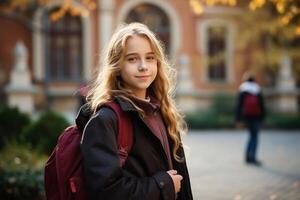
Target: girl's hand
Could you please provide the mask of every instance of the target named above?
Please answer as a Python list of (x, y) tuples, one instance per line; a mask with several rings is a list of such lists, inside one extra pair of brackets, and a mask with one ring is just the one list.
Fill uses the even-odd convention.
[(176, 173), (178, 172), (175, 170), (170, 170), (166, 172), (172, 177), (170, 178), (172, 178), (175, 189), (175, 191), (177, 194), (180, 190), (181, 186), (181, 180), (184, 178), (180, 175)]

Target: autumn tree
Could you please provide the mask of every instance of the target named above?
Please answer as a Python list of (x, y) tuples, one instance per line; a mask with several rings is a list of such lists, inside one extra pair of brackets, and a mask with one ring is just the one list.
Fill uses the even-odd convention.
[(239, 42), (238, 40), (239, 48), (244, 49), (251, 48), (256, 50), (252, 52), (252, 67), (257, 67), (266, 71), (271, 75), (273, 80), (282, 61), (283, 56), (287, 56), (292, 60), (294, 73), (299, 85), (300, 85), (300, 1), (296, 0), (251, 0), (247, 1), (237, 0), (189, 0), (191, 8), (196, 15), (201, 15), (205, 7), (220, 5), (233, 7), (237, 7), (243, 11), (241, 16), (239, 16), (240, 23)]

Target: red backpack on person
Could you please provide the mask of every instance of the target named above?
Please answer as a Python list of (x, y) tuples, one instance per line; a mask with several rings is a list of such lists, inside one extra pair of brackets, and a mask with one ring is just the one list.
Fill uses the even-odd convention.
[(257, 95), (251, 94), (246, 94), (244, 98), (243, 107), (243, 114), (247, 117), (257, 117), (261, 115), (261, 109), (259, 99)]
[[(76, 125), (71, 125), (65, 129), (59, 137), (57, 144), (49, 159), (46, 163), (45, 170), (45, 186), (46, 196), (48, 200), (84, 200), (88, 199), (84, 181), (83, 168), (81, 164), (82, 159), (80, 149), (80, 144), (82, 136), (82, 133)], [(132, 122), (125, 112), (123, 112), (118, 104), (114, 102), (111, 102), (104, 105), (104, 107), (108, 107), (112, 109), (117, 116), (119, 125), (118, 142), (120, 164), (121, 168), (125, 163), (132, 145)]]

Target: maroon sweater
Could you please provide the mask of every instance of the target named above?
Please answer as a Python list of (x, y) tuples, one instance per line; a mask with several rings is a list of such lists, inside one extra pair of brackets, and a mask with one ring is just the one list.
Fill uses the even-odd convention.
[(126, 97), (130, 99), (136, 106), (143, 110), (145, 114), (142, 117), (144, 122), (146, 123), (153, 133), (160, 141), (166, 154), (168, 160), (169, 168), (169, 169), (173, 169), (172, 161), (171, 156), (170, 146), (169, 146), (167, 130), (163, 119), (160, 110), (160, 105), (159, 101), (152, 97), (151, 96), (150, 101), (144, 100), (131, 95), (126, 95)]

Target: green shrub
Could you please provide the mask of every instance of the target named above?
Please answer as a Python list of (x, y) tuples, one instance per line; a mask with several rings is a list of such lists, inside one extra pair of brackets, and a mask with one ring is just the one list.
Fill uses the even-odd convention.
[(273, 113), (268, 113), (266, 119), (264, 123), (264, 127), (269, 128), (290, 129), (300, 129), (300, 114), (291, 114)]
[(43, 168), (45, 160), (46, 160), (46, 156), (33, 150), (30, 146), (25, 144), (21, 144), (15, 141), (10, 141), (12, 142), (7, 143), (0, 153), (0, 170), (7, 170), (5, 169), (15, 170), (38, 169)]
[(60, 115), (56, 113), (49, 111), (43, 114), (38, 120), (30, 125), (24, 129), (23, 134), (22, 132), (23, 141), (27, 142), (32, 145), (36, 149), (41, 152), (49, 155), (55, 146), (56, 145), (59, 134), (68, 126), (68, 123), (66, 119)]
[(212, 98), (212, 107), (209, 109), (216, 114), (224, 116), (230, 116), (234, 115), (235, 103), (235, 97), (231, 95), (227, 94), (219, 93)]
[(34, 151), (24, 144), (20, 144), (16, 142), (11, 142), (6, 145), (0, 153), (1, 160), (0, 161), (0, 199), (17, 200), (23, 200), (40, 199), (44, 198), (43, 167), (46, 160), (46, 157)]
[(0, 198), (2, 199), (13, 200), (35, 200), (44, 199), (43, 176), (43, 171), (41, 170), (36, 170), (29, 169), (25, 170), (13, 171), (9, 170), (5, 171), (0, 171)]
[(208, 129), (227, 128), (231, 128), (233, 127), (234, 117), (234, 97), (230, 95), (220, 93), (215, 95), (212, 100), (212, 105), (210, 109), (205, 111), (200, 111), (193, 113), (187, 114), (185, 119), (190, 129)]
[[(234, 123), (234, 116), (232, 115), (227, 115), (218, 113), (212, 110), (209, 111), (205, 112), (203, 112), (199, 111), (199, 112), (192, 114), (188, 114), (185, 119), (190, 129), (208, 129), (229, 128), (233, 128), (234, 126), (233, 121)], [(276, 113), (269, 113), (267, 116), (266, 120), (262, 124), (264, 128), (283, 129), (300, 129), (300, 114), (294, 114), (292, 115)]]
[(22, 129), (30, 123), (30, 118), (27, 114), (23, 113), (20, 112), (18, 108), (2, 107), (0, 107), (0, 148), (1, 150), (4, 146), (5, 142), (8, 142), (13, 139), (14, 140), (19, 138), (20, 134), (22, 131)]
[(201, 111), (197, 113), (199, 114), (191, 114), (187, 115), (185, 119), (188, 125), (189, 129), (209, 129), (228, 128), (233, 128), (233, 116), (229, 116), (224, 114), (219, 114), (215, 112), (212, 111), (202, 112)]

